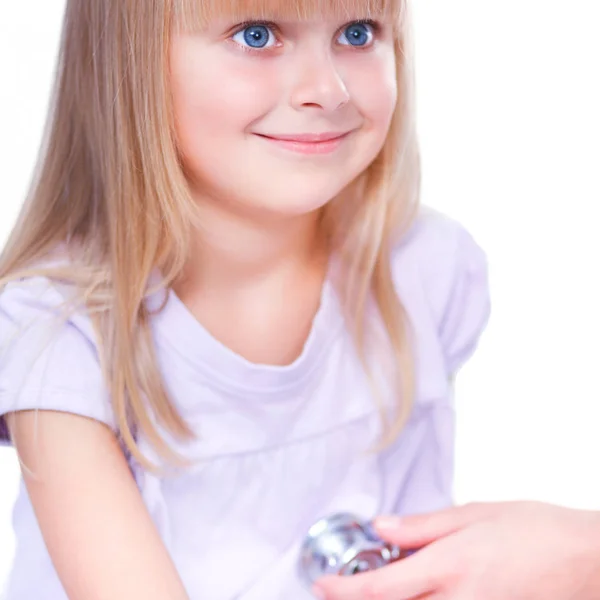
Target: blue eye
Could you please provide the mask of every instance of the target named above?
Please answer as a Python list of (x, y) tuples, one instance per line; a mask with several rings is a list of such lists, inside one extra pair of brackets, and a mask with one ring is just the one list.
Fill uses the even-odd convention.
[[(246, 45), (251, 48), (258, 49), (266, 48), (269, 42), (275, 42), (276, 40), (275, 36), (270, 28), (265, 25), (257, 24), (246, 27), (235, 34), (232, 38), (235, 42), (243, 46)], [(241, 35), (241, 39), (235, 39), (240, 37)]]
[(342, 34), (341, 38), (345, 38), (347, 42), (339, 42), (343, 45), (349, 45), (361, 47), (369, 45), (372, 41), (374, 36), (373, 27), (370, 23), (353, 23), (347, 27)]

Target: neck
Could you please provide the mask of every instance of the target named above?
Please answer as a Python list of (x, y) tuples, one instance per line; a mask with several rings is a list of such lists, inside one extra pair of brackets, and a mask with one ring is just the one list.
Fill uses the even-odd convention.
[(242, 214), (231, 210), (231, 206), (222, 207), (210, 202), (199, 203), (201, 219), (192, 239), (190, 255), (182, 276), (174, 286), (178, 294), (184, 295), (198, 289), (208, 289), (217, 293), (227, 293), (277, 275), (285, 277), (310, 271), (325, 270), (325, 253), (319, 230), (320, 212), (288, 217)]

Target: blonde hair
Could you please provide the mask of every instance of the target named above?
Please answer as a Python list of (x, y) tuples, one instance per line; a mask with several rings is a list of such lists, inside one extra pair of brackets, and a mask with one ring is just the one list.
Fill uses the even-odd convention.
[[(383, 442), (391, 441), (402, 429), (413, 403), (414, 378), (408, 320), (391, 276), (390, 251), (398, 235), (407, 230), (416, 215), (419, 195), (420, 169), (415, 127), (413, 58), (407, 0), (257, 0), (242, 3), (237, 0), (166, 0), (123, 3), (119, 0), (68, 0), (64, 19), (57, 72), (41, 149), (28, 196), (0, 258), (0, 289), (13, 280), (39, 275), (70, 285), (80, 306), (87, 310), (96, 329), (100, 359), (122, 440), (132, 456), (149, 469), (155, 468), (140, 451), (135, 440), (138, 431), (168, 460), (186, 463), (159, 434), (159, 428), (184, 441), (196, 437), (170, 399), (160, 374), (152, 343), (149, 312), (145, 302), (150, 274), (157, 268), (163, 277), (162, 285), (170, 287), (183, 270), (196, 217), (194, 206), (178, 153), (169, 87), (168, 57), (172, 31), (195, 28), (218, 13), (235, 14), (239, 7), (254, 17), (303, 17), (325, 13), (352, 18), (382, 16), (395, 22), (399, 99), (386, 141), (378, 157), (352, 185), (354, 199), (334, 199), (325, 207), (323, 215), (331, 245), (345, 267), (339, 291), (361, 358), (367, 366), (367, 303), (373, 298), (393, 350), (399, 402), (392, 418), (387, 417), (380, 402), (386, 426)], [(70, 255), (67, 262), (40, 267), (60, 247)]]

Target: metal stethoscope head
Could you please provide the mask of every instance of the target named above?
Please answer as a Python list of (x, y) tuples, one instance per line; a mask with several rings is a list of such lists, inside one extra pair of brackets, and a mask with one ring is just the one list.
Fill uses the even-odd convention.
[(318, 520), (309, 530), (301, 549), (299, 564), (300, 575), (305, 584), (310, 587), (321, 577), (328, 575), (348, 576), (380, 568), (401, 558), (401, 549), (378, 538), (370, 523), (362, 520), (351, 514), (340, 513)]

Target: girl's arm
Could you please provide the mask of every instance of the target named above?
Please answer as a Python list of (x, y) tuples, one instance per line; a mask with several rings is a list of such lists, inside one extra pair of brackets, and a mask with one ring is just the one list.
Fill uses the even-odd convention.
[(106, 425), (91, 419), (67, 413), (41, 410), (14, 412), (7, 419), (13, 442), (21, 459), (24, 480), (44, 539), (55, 568), (70, 600), (187, 600), (188, 596), (146, 508), (116, 437)]

